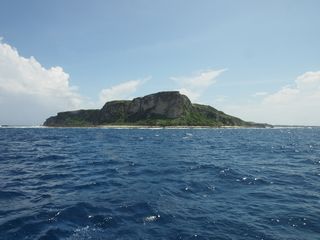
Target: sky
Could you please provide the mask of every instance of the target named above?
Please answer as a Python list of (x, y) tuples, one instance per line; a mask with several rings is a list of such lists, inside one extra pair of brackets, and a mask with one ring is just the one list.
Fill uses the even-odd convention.
[(48, 118), (60, 111), (93, 108), (101, 108), (106, 101), (121, 99), (129, 99), (160, 91), (177, 90), (186, 95), (194, 102), (210, 105), (229, 114), (251, 121), (275, 124), (320, 125), (320, 0), (241, 0), (165, 0), (159, 1), (137, 0), (94, 0), (90, 1), (78, 0), (30, 0), (26, 1), (14, 0), (0, 0), (0, 124), (40, 125)]

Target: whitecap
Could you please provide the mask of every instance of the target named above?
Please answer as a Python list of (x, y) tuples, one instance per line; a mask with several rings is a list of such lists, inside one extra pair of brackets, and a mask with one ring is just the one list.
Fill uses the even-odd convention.
[(143, 219), (145, 223), (146, 222), (153, 222), (157, 220), (159, 217), (160, 219), (160, 215), (150, 215), (152, 216), (148, 216)]

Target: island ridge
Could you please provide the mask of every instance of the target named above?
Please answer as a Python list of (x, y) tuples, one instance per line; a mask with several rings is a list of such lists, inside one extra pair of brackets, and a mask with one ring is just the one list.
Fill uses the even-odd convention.
[(177, 91), (166, 91), (152, 94), (142, 97), (135, 98), (132, 100), (121, 100), (108, 102), (100, 109), (79, 110), (75, 111), (60, 112), (56, 116), (50, 117), (44, 122), (43, 126), (58, 127), (89, 127), (109, 125), (152, 126), (205, 126), (212, 127), (233, 126), (256, 127), (266, 127), (272, 125), (262, 124), (244, 121), (239, 118), (228, 115), (210, 106), (192, 103), (187, 96), (181, 94)]

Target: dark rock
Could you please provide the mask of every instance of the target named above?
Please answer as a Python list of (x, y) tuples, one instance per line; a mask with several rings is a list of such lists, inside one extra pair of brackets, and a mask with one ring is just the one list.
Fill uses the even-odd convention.
[(126, 121), (127, 117), (127, 113), (129, 108), (129, 106), (131, 103), (131, 101), (110, 101), (112, 102), (107, 102), (100, 111), (99, 119), (99, 123), (105, 123), (122, 122)]
[(192, 108), (192, 105), (190, 101), (186, 96), (182, 95), (177, 91), (172, 92), (162, 92), (145, 96), (141, 98), (137, 98), (133, 99), (129, 106), (127, 113), (127, 120), (131, 122), (136, 121), (140, 119), (147, 119), (162, 118), (173, 119), (181, 117), (188, 110)]

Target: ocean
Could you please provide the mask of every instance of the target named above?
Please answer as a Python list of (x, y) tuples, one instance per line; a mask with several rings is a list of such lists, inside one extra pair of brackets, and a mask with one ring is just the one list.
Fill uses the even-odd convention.
[(311, 240), (320, 239), (320, 128), (229, 129), (113, 129), (91, 128), (0, 128), (0, 240), (31, 239), (64, 239), (68, 240), (91, 239), (202, 239), (227, 240), (280, 240), (284, 239)]

